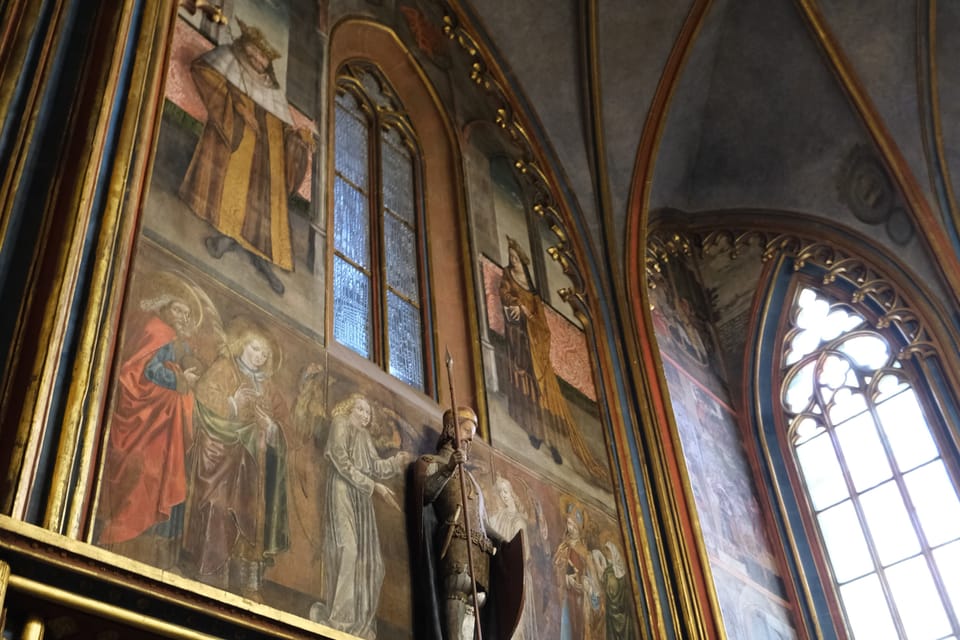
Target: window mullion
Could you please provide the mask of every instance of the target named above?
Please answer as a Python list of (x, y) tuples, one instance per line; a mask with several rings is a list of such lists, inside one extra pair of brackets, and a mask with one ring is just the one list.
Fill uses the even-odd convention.
[[(874, 573), (877, 577), (889, 610), (891, 614), (891, 619), (900, 638), (906, 638), (906, 632), (884, 573), (875, 542), (868, 526), (867, 519), (865, 514), (842, 448), (836, 433), (836, 428), (829, 415), (828, 409), (822, 395), (819, 381), (829, 349), (823, 348), (815, 370), (814, 380), (815, 390), (822, 414), (827, 427), (827, 433), (838, 459), (841, 472), (848, 491), (853, 508), (859, 522), (867, 547), (868, 552), (874, 565)], [(866, 577), (860, 576), (850, 582)], [(841, 597), (841, 606), (846, 607)], [(838, 584), (838, 590), (842, 585)]]
[[(960, 625), (947, 595), (947, 590), (940, 573), (939, 568), (933, 557), (933, 547), (928, 540), (918, 516), (917, 511), (906, 485), (904, 474), (898, 468), (891, 444), (884, 429), (873, 398), (868, 396), (867, 403), (879, 436), (893, 473), (893, 479), (896, 483), (906, 508), (907, 514), (920, 542), (921, 554), (924, 556), (945, 611), (949, 619), (954, 634), (960, 633)], [(885, 586), (887, 581), (885, 568), (881, 568), (881, 580)], [(915, 468), (916, 469), (943, 459), (938, 457)], [(910, 386), (915, 387), (911, 381)]]
[(371, 207), (371, 251), (373, 263), (371, 267), (372, 277), (374, 281), (374, 308), (375, 360), (384, 370), (389, 370), (389, 364), (387, 302), (387, 287), (384, 227), (384, 207), (382, 159), (383, 149), (383, 124), (381, 120), (382, 115), (378, 107), (373, 124), (371, 140), (372, 150), (370, 155), (371, 175), (370, 203)]

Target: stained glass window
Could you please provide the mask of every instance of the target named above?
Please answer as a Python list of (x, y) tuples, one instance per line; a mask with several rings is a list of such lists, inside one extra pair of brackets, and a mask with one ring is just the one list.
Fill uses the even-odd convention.
[(956, 481), (942, 456), (930, 421), (911, 375), (899, 360), (893, 339), (874, 328), (861, 312), (807, 286), (797, 291), (791, 313), (791, 326), (786, 335), (782, 360), (781, 405), (787, 417), (795, 461), (851, 637), (857, 640), (900, 639), (947, 640), (960, 634), (960, 502)]
[(391, 374), (418, 389), (429, 392), (426, 365), (429, 359), (424, 327), (428, 326), (422, 292), (426, 290), (419, 174), (420, 158), (408, 119), (389, 84), (373, 66), (353, 62), (344, 66), (338, 79), (334, 113), (333, 254), (333, 336), (336, 341), (378, 364)]

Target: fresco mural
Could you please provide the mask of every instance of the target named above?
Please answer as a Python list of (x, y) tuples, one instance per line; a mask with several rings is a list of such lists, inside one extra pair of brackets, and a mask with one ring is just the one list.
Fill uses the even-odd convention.
[(500, 144), (483, 131), (476, 137), (465, 161), (472, 197), (481, 203), (473, 211), (472, 226), (479, 252), (477, 265), (482, 278), (485, 340), (483, 346), (491, 439), (494, 445), (560, 482), (570, 482), (573, 471), (575, 486), (600, 504), (611, 504), (611, 482), (586, 337), (569, 306), (555, 292), (571, 283), (547, 253), (552, 231), (526, 211), (523, 191), (506, 158), (487, 150)]
[[(296, 74), (296, 86), (308, 86), (319, 92), (321, 66), (295, 63), (309, 57), (291, 50), (289, 15), (304, 2), (280, 3), (234, 2), (227, 26), (217, 26), (215, 36), (203, 33), (183, 18), (177, 22), (152, 186), (144, 209), (142, 233), (187, 261), (211, 273), (315, 336), (322, 336), (323, 268), (316, 252), (322, 197), (314, 197), (315, 153), (320, 147), (315, 100), (300, 99), (303, 105), (292, 103), (286, 92), (288, 74)], [(320, 33), (312, 30), (312, 41), (297, 40), (296, 48), (308, 51), (321, 49)]]
[[(327, 3), (238, 0), (229, 5), (228, 27), (181, 15), (177, 22), (151, 187), (143, 210), (118, 336), (89, 541), (130, 560), (158, 568), (209, 597), (226, 592), (298, 617), (307, 630), (337, 629), (359, 639), (414, 637), (409, 507), (412, 463), (436, 447), (442, 410), (433, 399), (394, 380), (386, 385), (347, 357), (329, 353), (324, 345), (325, 307), (322, 113), (324, 25), (330, 24)], [(484, 325), (491, 442), (475, 441), (467, 467), (489, 500), (487, 529), (502, 540), (524, 533), (525, 606), (514, 638), (636, 638), (637, 626), (610, 478), (584, 330), (554, 296), (566, 277), (546, 254), (547, 232), (526, 220), (520, 188), (509, 183), (502, 160), (481, 165), (497, 196), (490, 241), (473, 266), (481, 287), (480, 323)], [(292, 24), (300, 14), (316, 15), (316, 24)], [(408, 23), (413, 12), (395, 12)]]
[[(673, 409), (705, 544), (726, 629), (729, 637), (765, 639), (795, 638), (789, 616), (789, 607), (778, 565), (764, 527), (757, 494), (743, 448), (734, 412), (688, 373), (664, 356), (664, 370), (669, 386)], [(742, 601), (749, 597), (765, 626), (777, 631), (758, 635), (755, 631), (757, 620), (744, 620)]]
[(708, 292), (691, 257), (677, 254), (663, 267), (663, 280), (651, 289), (651, 314), (661, 351), (668, 353), (690, 371), (694, 372), (720, 396), (728, 393), (722, 360), (719, 353), (710, 314), (712, 301), (707, 298)]
[[(765, 528), (757, 491), (742, 442), (735, 412), (731, 405), (723, 368), (719, 366), (718, 350), (709, 320), (715, 312), (709, 305), (691, 259), (679, 257), (662, 266), (662, 280), (652, 292), (653, 306), (652, 314), (676, 423), (725, 629), (729, 637), (762, 640), (778, 640), (796, 637), (790, 618), (790, 609), (778, 564)], [(721, 298), (726, 316), (738, 314), (744, 306), (743, 298), (725, 289)]]
[[(410, 461), (432, 450), (438, 434), (438, 409), (413, 404), (367, 379), (209, 276), (143, 238), (131, 287), (131, 302), (120, 338), (118, 373), (109, 425), (93, 542), (122, 555), (292, 613), (361, 638), (413, 637), (408, 537), (379, 533), (403, 531), (408, 527), (403, 507)], [(481, 442), (476, 442), (468, 466), (489, 497), (489, 530), (506, 539), (523, 530), (527, 603), (515, 638), (553, 637), (569, 628), (572, 638), (634, 638), (633, 606), (616, 519), (531, 473)]]

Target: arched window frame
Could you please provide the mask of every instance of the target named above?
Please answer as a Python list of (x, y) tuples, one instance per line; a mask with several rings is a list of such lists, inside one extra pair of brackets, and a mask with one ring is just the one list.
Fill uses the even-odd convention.
[(756, 351), (747, 357), (753, 360), (746, 384), (753, 397), (751, 423), (756, 447), (761, 459), (760, 474), (771, 496), (775, 496), (776, 526), (787, 551), (787, 562), (797, 591), (801, 596), (800, 611), (805, 627), (818, 637), (843, 639), (851, 637), (827, 556), (802, 483), (788, 436), (787, 419), (781, 403), (781, 360), (796, 290), (805, 284), (857, 310), (898, 352), (904, 375), (908, 376), (919, 399), (955, 487), (960, 476), (957, 432), (949, 424), (957, 424), (956, 390), (951, 387), (949, 375), (940, 359), (936, 344), (924, 322), (891, 284), (857, 258), (849, 259), (845, 266), (854, 268), (844, 275), (838, 275), (837, 261), (830, 259), (820, 261), (781, 255), (770, 270), (766, 297), (756, 329)]
[[(432, 397), (436, 395), (434, 366), (433, 325), (426, 233), (423, 154), (412, 123), (395, 91), (379, 67), (371, 61), (352, 59), (341, 64), (336, 74), (333, 104), (344, 94), (353, 98), (367, 122), (366, 179), (365, 197), (368, 217), (367, 251), (369, 255), (369, 263), (364, 270), (348, 258), (337, 244), (337, 209), (335, 204), (331, 208), (328, 236), (331, 259), (331, 338), (367, 358), (398, 379)], [(386, 206), (383, 165), (385, 138), (391, 131), (396, 133), (402, 146), (411, 157), (412, 179), (412, 214), (409, 226), (413, 230), (415, 255), (416, 300), (400, 291), (390, 283), (388, 264), (386, 217), (398, 218)], [(367, 354), (338, 340), (336, 333), (336, 316), (338, 309), (334, 268), (337, 260), (349, 261), (354, 269), (364, 271), (369, 283), (369, 348)], [(388, 298), (391, 294), (418, 309), (419, 323), (420, 381), (412, 380), (391, 364), (391, 322)], [(330, 166), (332, 191), (336, 194), (336, 182), (343, 178), (338, 165), (336, 129), (339, 105), (331, 109), (331, 143)]]

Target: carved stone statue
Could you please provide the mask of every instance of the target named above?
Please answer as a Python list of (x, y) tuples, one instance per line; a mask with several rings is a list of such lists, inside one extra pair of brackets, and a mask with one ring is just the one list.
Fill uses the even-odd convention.
[(477, 416), (471, 408), (459, 407), (454, 421), (453, 410), (446, 411), (443, 418), (443, 428), (435, 454), (420, 456), (414, 468), (414, 510), (417, 514), (418, 538), (417, 560), (414, 571), (421, 578), (413, 590), (418, 600), (417, 637), (426, 637), (436, 640), (474, 640), (478, 635), (475, 625), (479, 617), (483, 639), (490, 640), (497, 638), (509, 639), (518, 623), (523, 599), (523, 568), (522, 531), (509, 542), (491, 538), (482, 491), (478, 482), (465, 465), (477, 427)]

